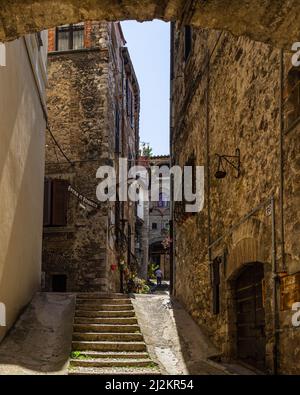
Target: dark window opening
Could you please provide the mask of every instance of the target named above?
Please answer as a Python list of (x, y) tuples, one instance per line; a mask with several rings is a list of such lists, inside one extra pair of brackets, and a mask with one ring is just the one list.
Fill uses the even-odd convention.
[(66, 292), (67, 290), (67, 276), (64, 274), (58, 274), (56, 275), (52, 275), (52, 292)]
[(67, 224), (68, 196), (68, 190), (69, 182), (65, 180), (57, 179), (52, 180), (47, 178), (44, 183), (44, 227), (59, 226), (66, 226)]
[(220, 269), (221, 259), (218, 257), (213, 261), (212, 266), (212, 280), (213, 300), (213, 314), (218, 315), (220, 312)]
[(157, 223), (152, 223), (152, 228), (153, 230), (157, 230), (158, 226), (157, 227)]
[(79, 23), (77, 24), (65, 25), (61, 26), (56, 29), (56, 50), (59, 51), (75, 50), (84, 48), (84, 23)]
[(192, 48), (192, 30), (191, 26), (185, 26), (184, 31), (184, 57), (185, 61), (187, 61), (191, 52)]
[(288, 73), (287, 86), (287, 97), (285, 103), (285, 127), (286, 129), (292, 126), (300, 117), (300, 70), (296, 68), (292, 68)]

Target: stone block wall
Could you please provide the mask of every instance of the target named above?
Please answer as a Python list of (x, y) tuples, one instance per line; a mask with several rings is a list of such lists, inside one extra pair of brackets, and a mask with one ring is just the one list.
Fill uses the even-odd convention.
[[(287, 136), (282, 130), (284, 107), (281, 114), (281, 52), (267, 45), (236, 37), (224, 32), (193, 29), (192, 50), (185, 60), (184, 29), (176, 25), (173, 34), (174, 49), (172, 91), (172, 137), (173, 163), (183, 166), (194, 153), (197, 166), (205, 166), (205, 206), (203, 212), (188, 217), (180, 223), (175, 221), (175, 294), (185, 305), (195, 320), (208, 334), (219, 348), (222, 355), (227, 358), (237, 357), (234, 280), (246, 265), (253, 262), (263, 262), (265, 272), (263, 293), (265, 316), (266, 353), (266, 369), (274, 372), (274, 345), (277, 344), (278, 371), (282, 373), (299, 373), (299, 329), (291, 327), (291, 311), (287, 309), (285, 319), (276, 308), (279, 319), (277, 326), (278, 338), (275, 342), (274, 319), (274, 300), (273, 296), (274, 283), (272, 273), (275, 256), (276, 271), (288, 277), (300, 271), (297, 241), (299, 234), (297, 227), (299, 213), (297, 201), (298, 175), (297, 127)], [(236, 170), (225, 164), (227, 175), (224, 179), (216, 179), (215, 174), (218, 168), (218, 155), (236, 155), (236, 149), (240, 149), (241, 173), (238, 179)], [(220, 314), (213, 313), (212, 262), (220, 256)], [(290, 59), (287, 54), (283, 73), (284, 81), (290, 66)], [(273, 227), (270, 199), (274, 195), (275, 223)], [(279, 307), (281, 283), (278, 278), (276, 282), (277, 303)], [(281, 215), (283, 211), (285, 244), (282, 250), (283, 236), (281, 226)], [(283, 163), (283, 206), (281, 195), (281, 167)], [(283, 153), (281, 153), (281, 132), (283, 136)], [(272, 237), (273, 228), (275, 247), (273, 251)]]

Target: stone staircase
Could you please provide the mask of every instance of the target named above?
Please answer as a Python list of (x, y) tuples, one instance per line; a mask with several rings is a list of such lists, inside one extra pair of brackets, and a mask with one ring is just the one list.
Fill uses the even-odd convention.
[(160, 374), (158, 367), (150, 359), (135, 313), (131, 300), (127, 295), (119, 294), (114, 294), (110, 295), (95, 293), (78, 293), (76, 299), (76, 305), (73, 334), (72, 349), (69, 371), (70, 375), (127, 374), (142, 374), (147, 375)]

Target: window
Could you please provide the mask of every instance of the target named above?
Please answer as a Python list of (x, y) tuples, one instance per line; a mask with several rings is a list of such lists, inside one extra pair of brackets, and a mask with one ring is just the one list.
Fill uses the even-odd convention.
[(294, 122), (298, 120), (300, 116), (300, 70), (296, 68), (292, 68), (288, 74), (287, 85), (287, 89), (288, 95), (285, 104), (285, 128), (291, 127), (294, 123)]
[(63, 51), (80, 49), (84, 48), (84, 23), (79, 23), (72, 25), (64, 25), (56, 29), (56, 51)]
[(168, 208), (169, 206), (169, 199), (167, 195), (168, 194), (166, 194), (162, 192), (162, 193), (159, 194), (159, 198), (158, 205), (159, 208)]
[(152, 223), (152, 230), (157, 230), (158, 226), (157, 228), (157, 223)]
[(192, 30), (191, 26), (185, 26), (184, 31), (184, 57), (185, 61), (187, 61), (191, 52), (192, 48)]
[(67, 276), (64, 274), (58, 274), (56, 275), (52, 275), (52, 292), (66, 292), (67, 288)]
[(222, 261), (220, 257), (218, 257), (213, 261), (212, 266), (212, 280), (213, 300), (213, 314), (218, 315), (220, 312), (220, 265)]
[(56, 179), (52, 180), (47, 178), (44, 185), (44, 227), (57, 226), (67, 226), (67, 217), (68, 195), (68, 189), (69, 183), (65, 180)]

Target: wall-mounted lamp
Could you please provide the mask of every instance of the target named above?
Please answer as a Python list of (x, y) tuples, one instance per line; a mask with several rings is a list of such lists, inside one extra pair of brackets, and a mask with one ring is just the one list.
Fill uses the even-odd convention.
[(239, 178), (240, 174), (240, 164), (241, 166), (240, 157), (240, 151), (237, 147), (236, 151), (236, 155), (232, 156), (227, 155), (223, 155), (215, 154), (218, 158), (218, 169), (216, 173), (215, 172), (215, 177), (218, 179), (222, 179), (226, 177), (227, 173), (225, 169), (225, 162), (235, 169), (237, 173), (236, 174), (235, 178)]

